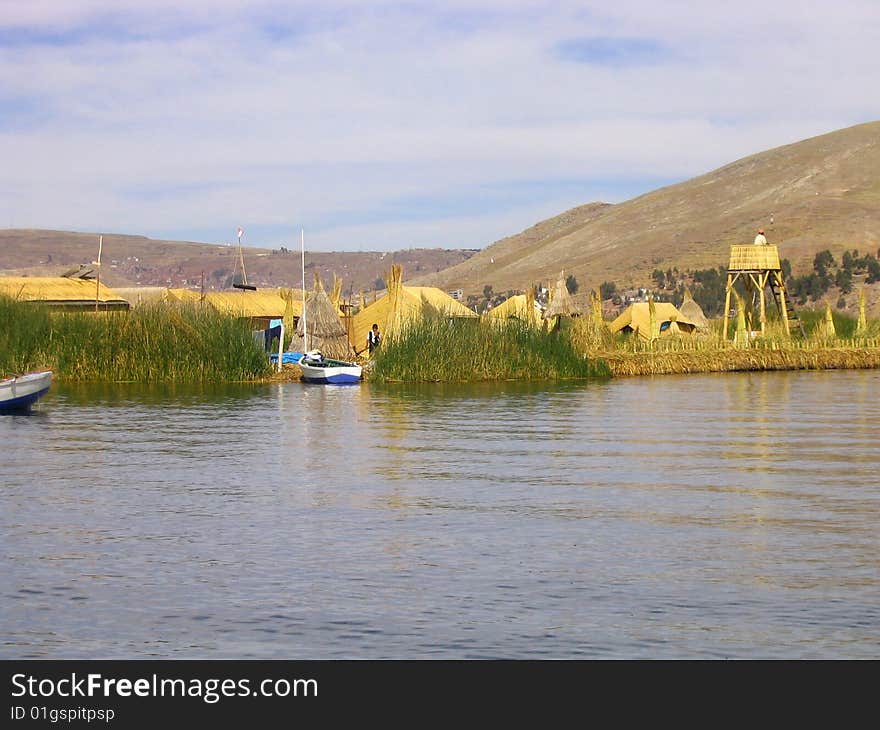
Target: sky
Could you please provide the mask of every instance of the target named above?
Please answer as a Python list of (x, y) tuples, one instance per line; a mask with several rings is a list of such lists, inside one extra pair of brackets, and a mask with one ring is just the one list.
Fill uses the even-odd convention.
[(298, 248), (303, 229), (309, 251), (383, 251), (411, 248), (480, 248), (577, 205), (598, 200), (615, 203), (697, 175), (756, 152), (880, 118), (879, 0), (591, 1), (444, 0), (435, 2), (315, 0), (0, 0), (0, 228), (36, 228), (144, 235), (164, 239), (234, 244), (239, 225), (244, 245)]

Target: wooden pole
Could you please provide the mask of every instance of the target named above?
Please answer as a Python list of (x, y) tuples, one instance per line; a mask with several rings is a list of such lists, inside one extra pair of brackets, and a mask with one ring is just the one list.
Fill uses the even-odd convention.
[(786, 336), (791, 336), (786, 299), (786, 293), (784, 285), (783, 278), (781, 271), (774, 272), (778, 286), (780, 306)]
[(99, 299), (100, 277), (101, 256), (102, 252), (103, 235), (99, 235), (99, 247), (96, 265), (97, 267), (96, 284), (95, 307), (95, 311), (99, 312)]
[(279, 338), (278, 355), (277, 372), (281, 373), (282, 369), (283, 348), (284, 336), (284, 325), (282, 320), (280, 336)]
[(765, 290), (767, 279), (769, 276), (769, 271), (765, 273), (759, 274), (760, 289), (759, 293), (760, 307), (760, 324), (762, 337), (765, 335), (766, 319), (766, 313)]
[(726, 342), (727, 338), (728, 322), (730, 306), (731, 292), (733, 282), (732, 279), (732, 274), (729, 273), (727, 282), (723, 320), (722, 340)]
[(308, 338), (307, 329), (306, 306), (305, 274), (304, 259), (304, 228), (301, 228), (301, 255), (302, 277), (302, 314), (301, 318), (303, 323), (303, 345), (304, 355), (308, 350)]

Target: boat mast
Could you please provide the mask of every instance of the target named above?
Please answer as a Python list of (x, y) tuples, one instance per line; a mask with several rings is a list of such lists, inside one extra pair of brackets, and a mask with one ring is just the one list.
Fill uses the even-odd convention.
[(303, 333), (303, 344), (304, 354), (308, 352), (306, 308), (305, 272), (304, 261), (304, 228), (301, 228), (301, 253), (302, 275), (302, 311)]

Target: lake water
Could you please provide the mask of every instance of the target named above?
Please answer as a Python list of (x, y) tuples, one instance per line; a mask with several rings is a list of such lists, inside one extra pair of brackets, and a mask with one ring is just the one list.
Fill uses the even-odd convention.
[(55, 386), (30, 416), (0, 416), (0, 536), (2, 540), (0, 658), (878, 658), (880, 648), (880, 371), (847, 371), (675, 376), (580, 383), (331, 387), (288, 384), (213, 387)]

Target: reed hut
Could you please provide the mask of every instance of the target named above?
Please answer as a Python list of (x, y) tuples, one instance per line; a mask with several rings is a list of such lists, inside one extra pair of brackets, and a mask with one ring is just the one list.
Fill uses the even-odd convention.
[(486, 313), (486, 317), (494, 321), (502, 321), (510, 319), (515, 319), (536, 326), (541, 326), (543, 310), (540, 304), (536, 301), (533, 290), (525, 294), (520, 294), (512, 296)]
[(386, 281), (386, 294), (367, 306), (352, 318), (352, 338), (358, 350), (362, 350), (366, 345), (368, 333), (374, 323), (379, 325), (380, 332), (384, 338), (400, 333), (410, 323), (422, 317), (430, 311), (445, 317), (463, 319), (477, 319), (478, 315), (440, 289), (433, 287), (404, 286), (402, 282), (403, 268), (396, 264), (392, 266)]
[(136, 287), (118, 287), (114, 288), (115, 292), (129, 302), (130, 308), (136, 308), (141, 306), (159, 303), (163, 301), (165, 296), (166, 288), (159, 286), (138, 286)]
[(186, 303), (199, 302), (203, 300), (203, 295), (198, 291), (189, 289), (175, 288), (168, 288), (163, 291), (162, 301), (169, 303)]
[(581, 309), (569, 292), (566, 283), (564, 269), (551, 292), (547, 308), (543, 311), (543, 319), (548, 320), (565, 316), (570, 317), (578, 317), (581, 313)]
[(286, 308), (286, 301), (275, 293), (244, 290), (231, 292), (211, 292), (205, 294), (204, 302), (219, 312), (238, 318), (247, 319), (255, 328), (264, 329), (271, 327), (276, 320), (283, 320)]
[(689, 288), (685, 288), (683, 300), (679, 310), (684, 317), (695, 324), (698, 330), (707, 332), (710, 328), (710, 323), (699, 304), (695, 301)]
[(304, 316), (299, 317), (295, 334), (292, 337), (289, 349), (295, 352), (304, 352), (307, 344), (308, 350), (318, 350), (327, 358), (342, 360), (351, 360), (355, 354), (345, 327), (340, 318), (339, 311), (324, 288), (320, 277), (316, 272), (314, 287), (306, 298)]
[(66, 311), (124, 311), (130, 308), (129, 302), (112, 289), (94, 279), (58, 276), (59, 277), (0, 277), (0, 293), (17, 300), (40, 303), (52, 309)]
[(634, 303), (618, 316), (609, 326), (611, 333), (623, 332), (636, 334), (647, 342), (659, 337), (680, 334), (691, 335), (697, 330), (697, 325), (682, 314), (673, 304), (652, 301)]

